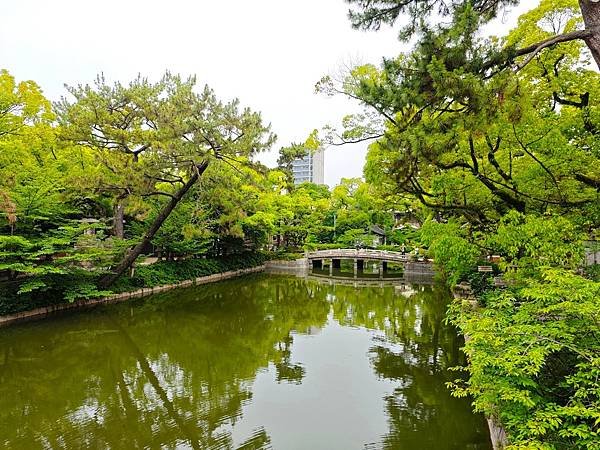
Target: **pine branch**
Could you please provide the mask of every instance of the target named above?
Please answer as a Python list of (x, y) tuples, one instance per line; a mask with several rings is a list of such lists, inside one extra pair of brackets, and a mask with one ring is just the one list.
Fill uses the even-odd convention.
[(583, 40), (590, 37), (595, 34), (600, 32), (600, 26), (587, 29), (574, 31), (555, 36), (523, 48), (519, 49), (515, 52), (515, 57), (528, 55), (524, 61), (516, 67), (515, 72), (519, 71), (532, 61), (535, 56), (543, 49), (551, 47), (560, 43), (569, 42), (575, 40)]

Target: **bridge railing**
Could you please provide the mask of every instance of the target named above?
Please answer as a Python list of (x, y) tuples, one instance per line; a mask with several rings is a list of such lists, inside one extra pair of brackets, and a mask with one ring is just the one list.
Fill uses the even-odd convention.
[(329, 250), (324, 250), (309, 252), (306, 254), (307, 259), (355, 259), (374, 259), (381, 260), (381, 259), (393, 261), (408, 261), (408, 255), (397, 252), (385, 250), (357, 249), (331, 249)]

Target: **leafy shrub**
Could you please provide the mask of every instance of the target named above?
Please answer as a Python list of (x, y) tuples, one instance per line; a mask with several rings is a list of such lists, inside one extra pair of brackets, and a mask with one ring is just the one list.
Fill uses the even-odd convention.
[(579, 267), (584, 257), (584, 251), (582, 243), (583, 235), (575, 227), (573, 223), (563, 216), (540, 216), (526, 215), (512, 211), (503, 217), (495, 233), (488, 236), (485, 245), (502, 256), (501, 268), (520, 279), (539, 278), (541, 269), (545, 267), (561, 267), (566, 269), (573, 270)]
[(269, 255), (269, 259), (277, 260), (290, 261), (294, 261), (296, 260), (304, 257), (304, 253), (293, 252), (289, 252), (284, 250), (283, 251), (279, 251), (270, 253)]
[(541, 280), (530, 280), (523, 288), (487, 293), (487, 307), (477, 309), (467, 308), (455, 303), (452, 307), (453, 321), (469, 339), (464, 347), (471, 363), (467, 369), (470, 375), (468, 382), (458, 380), (452, 385), (456, 396), (473, 396), (476, 410), (498, 419), (506, 428), (512, 449), (598, 449), (600, 441), (600, 332), (598, 325), (598, 312), (600, 308), (600, 283), (591, 281), (563, 269), (544, 269)]
[(475, 272), (475, 271), (468, 274), (465, 279), (470, 285), (474, 295), (481, 300), (486, 293), (494, 288), (493, 283), (493, 274), (489, 273), (481, 272)]
[(594, 264), (585, 268), (585, 275), (590, 279), (594, 281), (600, 282), (600, 264)]
[(133, 288), (151, 287), (175, 283), (223, 272), (254, 267), (263, 264), (267, 258), (266, 254), (249, 252), (213, 259), (196, 258), (174, 261), (162, 261), (148, 266), (139, 266), (135, 269), (133, 277), (121, 277), (115, 286), (115, 290), (124, 291)]
[(355, 229), (351, 229), (347, 230), (341, 235), (337, 237), (337, 242), (346, 248), (353, 248), (357, 246), (362, 247), (368, 247), (372, 246), (373, 242), (373, 236), (365, 232), (364, 228), (359, 228)]
[(4, 315), (62, 303), (75, 300), (102, 297), (108, 295), (109, 291), (98, 290), (96, 286), (96, 273), (81, 269), (67, 274), (51, 274), (44, 276), (43, 285), (34, 286), (38, 280), (34, 278), (26, 278), (12, 282), (0, 282), (0, 315)]
[(480, 252), (477, 247), (466, 239), (464, 230), (456, 223), (451, 223), (445, 224), (429, 221), (424, 224), (421, 230), (421, 238), (422, 242), (428, 249), (428, 253), (434, 260), (436, 265), (444, 274), (447, 278), (449, 284), (454, 285), (471, 273), (478, 259)]

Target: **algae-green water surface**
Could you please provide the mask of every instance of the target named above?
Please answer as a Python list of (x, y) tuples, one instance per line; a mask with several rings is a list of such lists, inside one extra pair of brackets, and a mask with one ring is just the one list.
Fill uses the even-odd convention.
[(448, 301), (447, 291), (436, 287), (417, 287), (407, 291), (388, 286), (360, 287), (322, 283), (289, 276), (255, 275), (219, 283), (179, 290), (129, 302), (53, 317), (0, 330), (0, 447), (4, 449), (264, 449), (490, 449), (485, 419), (471, 412), (468, 400), (452, 398), (444, 383), (458, 376), (447, 369), (463, 362), (460, 337), (443, 320)]

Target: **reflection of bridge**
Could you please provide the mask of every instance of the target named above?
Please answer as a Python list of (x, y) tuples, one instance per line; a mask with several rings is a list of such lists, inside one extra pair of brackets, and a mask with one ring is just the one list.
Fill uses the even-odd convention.
[[(429, 275), (422, 275), (416, 274), (413, 276), (409, 275), (398, 277), (374, 278), (358, 278), (338, 276), (329, 276), (322, 274), (311, 273), (304, 277), (307, 279), (316, 281), (327, 284), (336, 285), (348, 285), (356, 287), (374, 287), (395, 286), (404, 287), (414, 285), (434, 285), (434, 278)], [(297, 276), (303, 277), (299, 273)]]
[(413, 272), (427, 274), (432, 274), (432, 265), (428, 262), (411, 261), (408, 255), (399, 252), (379, 250), (361, 249), (331, 249), (311, 252), (306, 253), (306, 259), (311, 263), (314, 269), (322, 269), (324, 260), (331, 260), (329, 267), (331, 275), (333, 270), (341, 268), (341, 260), (353, 260), (354, 264), (354, 276), (363, 271), (365, 266), (365, 261), (373, 261), (382, 262), (379, 266), (379, 273), (381, 278), (386, 271), (388, 263), (401, 263), (405, 272)]

